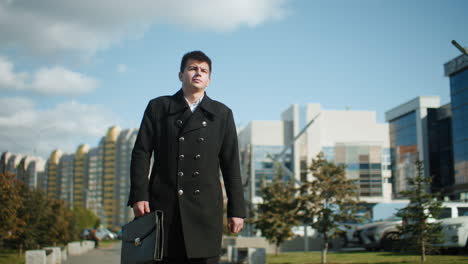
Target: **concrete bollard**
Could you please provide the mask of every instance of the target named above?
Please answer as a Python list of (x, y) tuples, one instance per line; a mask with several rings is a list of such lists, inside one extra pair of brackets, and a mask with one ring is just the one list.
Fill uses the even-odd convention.
[(61, 258), (62, 262), (68, 261), (67, 260), (68, 253), (67, 251), (67, 247), (62, 247), (61, 250)]
[(25, 263), (28, 264), (46, 264), (46, 251), (44, 250), (27, 250), (25, 253)]
[(52, 249), (44, 249), (46, 252), (46, 263), (49, 264), (54, 264), (55, 262), (55, 257), (54, 253)]
[(264, 248), (248, 248), (248, 263), (253, 264), (265, 264), (266, 262), (266, 249)]
[(67, 244), (68, 250), (68, 254), (71, 256), (78, 255), (82, 254), (83, 251), (82, 250), (81, 243), (79, 242), (71, 242)]
[(265, 264), (266, 262), (266, 249), (264, 248), (249, 248), (229, 246), (227, 248), (227, 258), (229, 263), (238, 263), (261, 264)]
[[(61, 248), (59, 247), (45, 247), (42, 249), (48, 250), (52, 250), (53, 260), (47, 256), (48, 264), (61, 264), (62, 259), (61, 254)], [(49, 260), (50, 259), (52, 260)]]
[(95, 242), (93, 241), (86, 240), (81, 242), (82, 247), (85, 251), (86, 252), (91, 250), (94, 249), (95, 245)]
[(230, 263), (234, 262), (234, 258), (235, 258), (234, 254), (235, 247), (231, 245), (227, 246), (227, 261)]

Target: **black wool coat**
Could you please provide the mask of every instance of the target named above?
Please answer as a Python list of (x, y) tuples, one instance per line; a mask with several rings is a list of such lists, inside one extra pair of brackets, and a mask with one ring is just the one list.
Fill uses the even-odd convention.
[[(144, 113), (139, 132), (132, 152), (131, 167), (131, 185), (128, 206), (138, 201), (149, 201), (151, 210), (160, 210), (164, 211), (165, 246), (170, 237), (177, 234), (169, 232), (172, 221), (180, 220), (187, 256), (193, 258), (212, 257), (220, 254), (223, 224), (223, 199), (219, 173), (221, 169), (228, 200), (227, 205), (227, 217), (245, 217), (245, 209), (239, 162), (237, 134), (232, 112), (227, 106), (211, 99), (205, 94), (201, 102), (193, 113), (184, 98), (182, 88), (175, 95), (158, 97), (150, 101)], [(148, 179), (150, 160), (154, 152), (154, 161), (149, 179)], [(168, 256), (167, 245), (164, 256)]]

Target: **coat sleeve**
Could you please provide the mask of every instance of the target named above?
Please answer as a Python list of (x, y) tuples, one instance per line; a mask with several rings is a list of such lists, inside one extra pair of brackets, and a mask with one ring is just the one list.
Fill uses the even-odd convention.
[(149, 191), (148, 187), (149, 177), (149, 171), (151, 158), (154, 148), (154, 142), (155, 134), (154, 126), (155, 118), (151, 100), (145, 111), (135, 143), (134, 147), (132, 151), (130, 169), (130, 190), (128, 206), (132, 206), (135, 202), (142, 201), (148, 201), (149, 197)]
[(227, 207), (227, 217), (237, 217), (246, 218), (246, 210), (244, 202), (243, 188), (240, 171), (239, 155), (237, 134), (232, 111), (229, 109), (226, 120), (226, 125), (219, 157), (221, 170), (228, 200)]

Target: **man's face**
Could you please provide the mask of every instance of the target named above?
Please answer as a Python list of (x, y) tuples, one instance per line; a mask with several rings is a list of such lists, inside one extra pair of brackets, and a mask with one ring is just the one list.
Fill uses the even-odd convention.
[(184, 71), (179, 73), (179, 78), (184, 88), (195, 89), (205, 89), (210, 83), (210, 72), (208, 63), (200, 61), (189, 59), (186, 64)]

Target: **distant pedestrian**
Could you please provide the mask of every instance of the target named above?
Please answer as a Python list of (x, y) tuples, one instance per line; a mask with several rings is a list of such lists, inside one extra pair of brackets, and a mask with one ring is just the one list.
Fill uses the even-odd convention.
[[(228, 200), (227, 207), (228, 227), (231, 232), (237, 233), (242, 229), (245, 216), (245, 209), (240, 170), (237, 134), (232, 111), (225, 105), (208, 97), (204, 89), (210, 84), (212, 70), (210, 58), (200, 51), (193, 51), (184, 55), (181, 62), (179, 76), (183, 87), (172, 96), (161, 96), (150, 101), (145, 111), (133, 150), (131, 164), (131, 187), (128, 205), (133, 207), (134, 212), (137, 217), (155, 210), (162, 210), (164, 214), (164, 263), (218, 263), (221, 250), (223, 219), (223, 199), (219, 173), (221, 168)], [(150, 177), (148, 178), (151, 157), (155, 155)]]
[(88, 235), (88, 239), (94, 241), (95, 243), (95, 248), (99, 248), (99, 240), (100, 240), (98, 236), (97, 235), (97, 230), (95, 229), (91, 229)]

